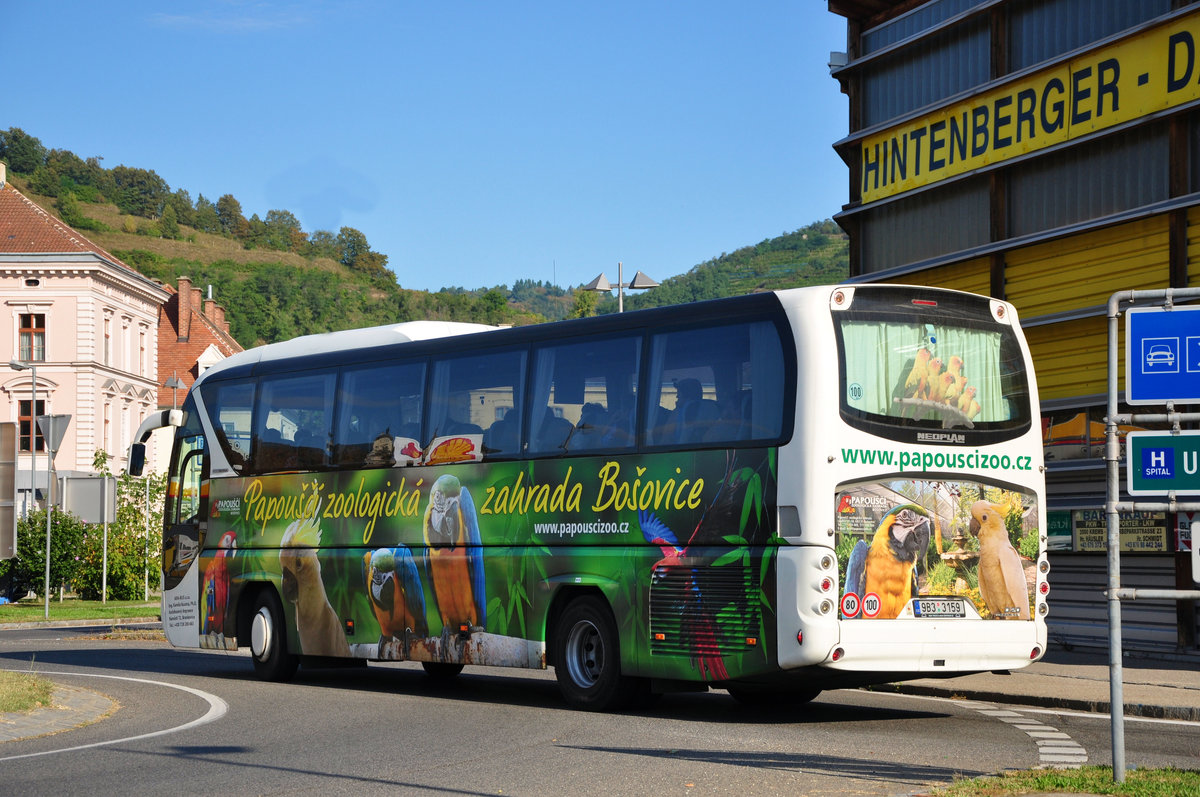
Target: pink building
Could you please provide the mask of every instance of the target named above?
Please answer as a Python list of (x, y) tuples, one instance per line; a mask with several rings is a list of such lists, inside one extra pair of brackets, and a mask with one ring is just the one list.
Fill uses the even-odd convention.
[[(0, 418), (19, 422), (18, 512), (28, 505), (31, 469), (36, 457), (36, 487), (44, 491), (47, 482), (44, 443), (31, 420), (38, 414), (70, 414), (71, 421), (54, 462), (59, 476), (91, 474), (94, 453), (101, 448), (109, 453), (113, 473), (124, 467), (129, 441), (143, 418), (161, 405), (160, 386), (171, 374), (161, 375), (160, 325), (173, 344), (179, 336), (163, 309), (176, 296), (174, 291), (138, 273), (6, 184), (4, 165), (0, 164), (0, 341)], [(10, 360), (36, 367), (36, 405), (32, 369), (16, 370)], [(159, 470), (164, 463), (151, 460), (149, 466)], [(186, 372), (178, 376), (190, 385)]]

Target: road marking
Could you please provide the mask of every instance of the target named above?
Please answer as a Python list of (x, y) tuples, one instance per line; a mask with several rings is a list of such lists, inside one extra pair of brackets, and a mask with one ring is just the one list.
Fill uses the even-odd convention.
[(1000, 709), (988, 704), (976, 703), (972, 707), (981, 714), (1003, 721), (1012, 727), (1026, 733), (1037, 745), (1039, 757), (1039, 766), (1052, 768), (1077, 767), (1087, 762), (1088, 757), (1085, 749), (1066, 734), (1053, 727), (1026, 716), (1021, 712), (1005, 709)]
[[(203, 716), (181, 725), (166, 729), (117, 739), (70, 747), (5, 757), (0, 758), (0, 762), (81, 750), (162, 736), (186, 730), (216, 721), (228, 712), (228, 704), (218, 696), (194, 688), (166, 682), (133, 677), (72, 672), (36, 671), (37, 675), (59, 675), (77, 677), (103, 678), (155, 685), (176, 689), (195, 695), (208, 703), (209, 709)], [(27, 670), (8, 670), (16, 672), (30, 672)]]

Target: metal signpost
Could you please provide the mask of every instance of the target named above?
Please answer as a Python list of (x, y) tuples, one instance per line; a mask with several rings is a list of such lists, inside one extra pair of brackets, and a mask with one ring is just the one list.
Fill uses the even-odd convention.
[(65, 415), (42, 415), (36, 417), (36, 422), (44, 441), (47, 452), (48, 495), (46, 505), (46, 550), (44, 591), (45, 589), (45, 619), (49, 620), (49, 588), (51, 545), (51, 521), (54, 501), (53, 496), (54, 487), (53, 462), (72, 416), (66, 413)]
[[(1200, 600), (1200, 590), (1121, 589), (1120, 582), (1120, 511), (1148, 511), (1163, 512), (1200, 511), (1200, 501), (1177, 501), (1179, 495), (1200, 495), (1200, 431), (1183, 431), (1180, 424), (1200, 421), (1200, 413), (1176, 413), (1175, 403), (1200, 403), (1200, 306), (1175, 307), (1175, 300), (1200, 298), (1200, 288), (1115, 292), (1108, 301), (1108, 400), (1106, 426), (1107, 495), (1106, 500), (1110, 666), (1110, 691), (1114, 781), (1125, 782), (1125, 768), (1121, 617), (1120, 600)], [(1134, 307), (1126, 310), (1125, 380), (1126, 402), (1131, 405), (1165, 405), (1166, 413), (1118, 414), (1118, 323), (1122, 303), (1156, 302), (1154, 307)], [(1118, 425), (1137, 423), (1169, 423), (1170, 430), (1127, 433), (1127, 492), (1132, 496), (1165, 496), (1166, 501), (1121, 501), (1119, 472), (1121, 449)], [(1194, 523), (1192, 537), (1193, 563), (1200, 540)], [(1200, 582), (1200, 569), (1193, 565), (1193, 579)]]

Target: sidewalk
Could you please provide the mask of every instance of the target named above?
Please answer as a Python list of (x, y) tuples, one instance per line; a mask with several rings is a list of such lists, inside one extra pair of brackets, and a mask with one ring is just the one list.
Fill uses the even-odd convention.
[[(1108, 713), (1111, 704), (1110, 673), (1107, 650), (1079, 649), (1068, 651), (1051, 647), (1043, 659), (1026, 668), (1007, 675), (984, 673), (947, 679), (917, 679), (882, 688), (906, 693), (956, 697), (1009, 704)], [(1200, 721), (1200, 655), (1189, 654), (1179, 655), (1127, 654), (1122, 664), (1123, 701), (1126, 715)]]

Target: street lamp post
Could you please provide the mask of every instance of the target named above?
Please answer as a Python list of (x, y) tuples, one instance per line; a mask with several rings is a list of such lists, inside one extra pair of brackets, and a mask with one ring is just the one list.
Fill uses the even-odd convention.
[(615, 285), (608, 282), (606, 275), (602, 273), (591, 282), (584, 286), (583, 289), (609, 294), (614, 287), (618, 290), (618, 313), (623, 312), (623, 297), (625, 289), (636, 290), (642, 290), (657, 287), (659, 283), (638, 270), (633, 279), (628, 283), (623, 282), (623, 262), (618, 262), (618, 281)]
[[(30, 442), (31, 464), (30, 495), (31, 504), (36, 504), (36, 456), (38, 429), (36, 419), (38, 415), (37, 408), (37, 383), (36, 366), (33, 362), (25, 363), (13, 358), (8, 365), (16, 371), (31, 370), (32, 396), (30, 414)], [(47, 500), (47, 516), (44, 587), (44, 619), (49, 620), (49, 581), (51, 536), (50, 521), (50, 506)], [(50, 463), (48, 459), (48, 471)]]

